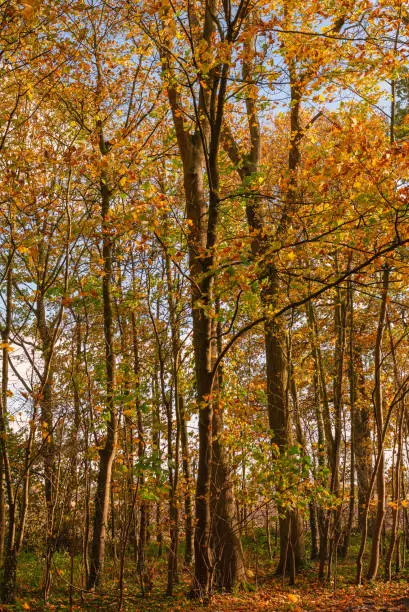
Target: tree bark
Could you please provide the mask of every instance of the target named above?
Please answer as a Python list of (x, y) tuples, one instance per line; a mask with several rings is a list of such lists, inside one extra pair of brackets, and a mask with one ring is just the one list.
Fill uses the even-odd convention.
[[(106, 409), (108, 413), (107, 432), (103, 447), (99, 452), (100, 456), (99, 469), (94, 504), (93, 534), (90, 559), (90, 569), (87, 587), (90, 591), (100, 584), (104, 563), (106, 533), (110, 501), (110, 494), (113, 462), (115, 457), (118, 433), (117, 412), (115, 402), (115, 364), (112, 289), (112, 272), (113, 240), (108, 215), (110, 208), (111, 194), (107, 183), (108, 179), (107, 175), (103, 173), (100, 183), (101, 200), (103, 275), (102, 282), (106, 381)], [(104, 137), (100, 125), (100, 149), (102, 156), (107, 153)]]
[[(226, 455), (222, 439), (224, 427), (223, 420), (223, 410), (220, 405), (219, 399), (223, 388), (223, 369), (219, 367), (215, 384), (213, 389), (215, 397), (212, 426), (213, 432), (212, 457), (212, 485), (211, 495), (213, 524), (212, 529), (212, 547), (214, 551), (215, 563), (215, 583), (218, 588), (227, 591), (232, 591), (233, 587), (243, 584), (246, 578), (245, 565), (236, 508), (233, 485)], [(219, 318), (213, 332), (217, 339), (217, 356), (222, 352), (222, 330)], [(216, 314), (220, 312), (220, 300), (216, 297)]]
[(382, 357), (382, 343), (385, 323), (387, 304), (387, 298), (389, 283), (389, 268), (385, 265), (382, 275), (382, 285), (381, 302), (378, 323), (374, 355), (375, 377), (374, 396), (374, 410), (376, 426), (378, 459), (379, 463), (376, 480), (377, 495), (378, 497), (375, 522), (373, 528), (371, 552), (367, 575), (367, 579), (371, 580), (375, 579), (378, 571), (380, 556), (380, 545), (385, 513), (385, 481), (384, 466), (385, 468), (383, 441), (383, 430), (384, 426), (383, 403), (381, 373)]

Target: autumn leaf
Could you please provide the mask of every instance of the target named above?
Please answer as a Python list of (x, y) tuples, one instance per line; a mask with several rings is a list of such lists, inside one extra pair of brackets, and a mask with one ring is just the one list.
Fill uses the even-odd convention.
[(9, 352), (14, 351), (14, 348), (8, 343), (3, 342), (1, 343), (0, 344), (0, 349), (4, 349)]
[(300, 599), (298, 595), (291, 593), (287, 595), (287, 597), (290, 602), (293, 603), (298, 603)]
[(21, 4), (23, 4), (23, 8), (21, 11), (22, 16), (27, 19), (31, 18), (32, 17), (34, 12), (37, 5), (37, 1), (35, 0), (24, 0), (26, 1)]

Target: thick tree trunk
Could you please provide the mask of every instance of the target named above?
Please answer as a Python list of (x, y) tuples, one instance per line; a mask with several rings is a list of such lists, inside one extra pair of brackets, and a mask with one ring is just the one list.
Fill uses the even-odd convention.
[[(267, 397), (269, 426), (273, 434), (273, 444), (277, 445), (280, 455), (284, 454), (288, 448), (289, 434), (289, 417), (287, 401), (287, 389), (288, 367), (287, 358), (286, 335), (284, 324), (276, 319), (266, 321), (265, 328), (266, 362), (267, 372)], [(304, 566), (305, 559), (305, 548), (303, 523), (296, 510), (286, 510), (279, 508), (280, 556), (277, 573), (291, 570), (292, 566), (297, 570)], [(275, 293), (271, 293), (264, 296), (265, 304), (271, 304), (272, 300), (267, 299)], [(288, 555), (290, 551), (292, 556), (289, 563)]]
[(4, 565), (3, 564), (4, 550), (5, 544), (6, 522), (5, 499), (4, 473), (3, 464), (3, 458), (0, 454), (0, 566)]
[(104, 447), (100, 452), (100, 461), (96, 492), (94, 501), (95, 505), (93, 527), (93, 534), (90, 559), (90, 570), (87, 589), (93, 589), (100, 584), (103, 570), (105, 553), (105, 543), (110, 501), (110, 490), (112, 466), (115, 450), (113, 436), (112, 432), (108, 434)]
[[(206, 366), (206, 351), (203, 351), (203, 346), (197, 348), (196, 369), (199, 403), (199, 448), (198, 469), (196, 487), (196, 511), (195, 515), (196, 521), (194, 545), (195, 557), (194, 592), (206, 596), (211, 592), (212, 588), (214, 563), (210, 546), (211, 528), (211, 509), (210, 498), (211, 476), (212, 442), (212, 424), (213, 408), (209, 397), (211, 390), (211, 376), (209, 370)], [(196, 324), (200, 331), (202, 326), (199, 319)], [(208, 334), (199, 333), (206, 338)]]
[(17, 553), (16, 549), (13, 545), (11, 548), (7, 547), (4, 563), (2, 584), (1, 587), (1, 598), (2, 602), (10, 604), (15, 603), (16, 593), (17, 562)]
[[(237, 514), (233, 485), (227, 458), (222, 441), (224, 428), (223, 417), (223, 410), (219, 402), (223, 387), (223, 368), (219, 367), (213, 388), (215, 399), (212, 425), (213, 433), (212, 456), (212, 474), (211, 493), (212, 515), (213, 524), (212, 531), (212, 548), (214, 553), (215, 571), (214, 579), (216, 587), (230, 592), (235, 586), (244, 584), (246, 577), (245, 566)], [(219, 317), (213, 325), (213, 334), (217, 339), (217, 356), (222, 352), (222, 329)], [(215, 301), (216, 309), (216, 314), (220, 314), (220, 300), (217, 296)]]
[(44, 601), (47, 601), (51, 586), (51, 568), (52, 560), (55, 550), (55, 531), (54, 518), (56, 494), (56, 467), (55, 458), (56, 452), (53, 427), (53, 419), (52, 374), (49, 372), (43, 385), (42, 397), (40, 401), (41, 413), (41, 421), (43, 429), (43, 444), (45, 497), (47, 510), (46, 539), (45, 568), (45, 575), (43, 585), (43, 593)]
[(213, 522), (212, 535), (212, 546), (215, 558), (215, 585), (219, 588), (230, 592), (235, 586), (244, 583), (246, 576), (242, 546), (240, 538), (240, 531), (237, 519), (236, 507), (233, 488), (223, 446), (219, 441), (223, 431), (223, 417), (220, 409), (216, 406), (213, 413), (212, 479), (212, 517)]

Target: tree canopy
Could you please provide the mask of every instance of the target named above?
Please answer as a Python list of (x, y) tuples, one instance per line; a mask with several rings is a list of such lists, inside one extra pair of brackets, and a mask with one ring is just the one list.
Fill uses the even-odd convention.
[(409, 197), (408, 80), (409, 10), (404, 0), (304, 0), (152, 0), (146, 3), (123, 0), (5, 0), (0, 3), (0, 330), (1, 334), (0, 453), (0, 598), (7, 610), (59, 606), (63, 609), (180, 609), (214, 601), (228, 609), (315, 610), (314, 588), (331, 607), (330, 588), (338, 589), (339, 609), (361, 592), (339, 582), (366, 586), (378, 578), (387, 601), (408, 605), (398, 579), (406, 578), (409, 543), (408, 436)]

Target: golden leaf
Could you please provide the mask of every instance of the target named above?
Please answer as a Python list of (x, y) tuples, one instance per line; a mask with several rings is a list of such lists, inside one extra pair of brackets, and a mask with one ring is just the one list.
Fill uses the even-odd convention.
[(289, 594), (288, 595), (288, 600), (293, 603), (297, 603), (299, 600), (299, 596), (295, 594), (291, 593)]
[(14, 350), (9, 343), (4, 343), (4, 342), (0, 344), (0, 349), (5, 349), (5, 350), (10, 352)]
[(34, 0), (26, 0), (26, 1), (21, 4), (23, 4), (23, 8), (21, 11), (22, 16), (25, 18), (29, 18), (33, 15), (35, 6), (35, 4)]

